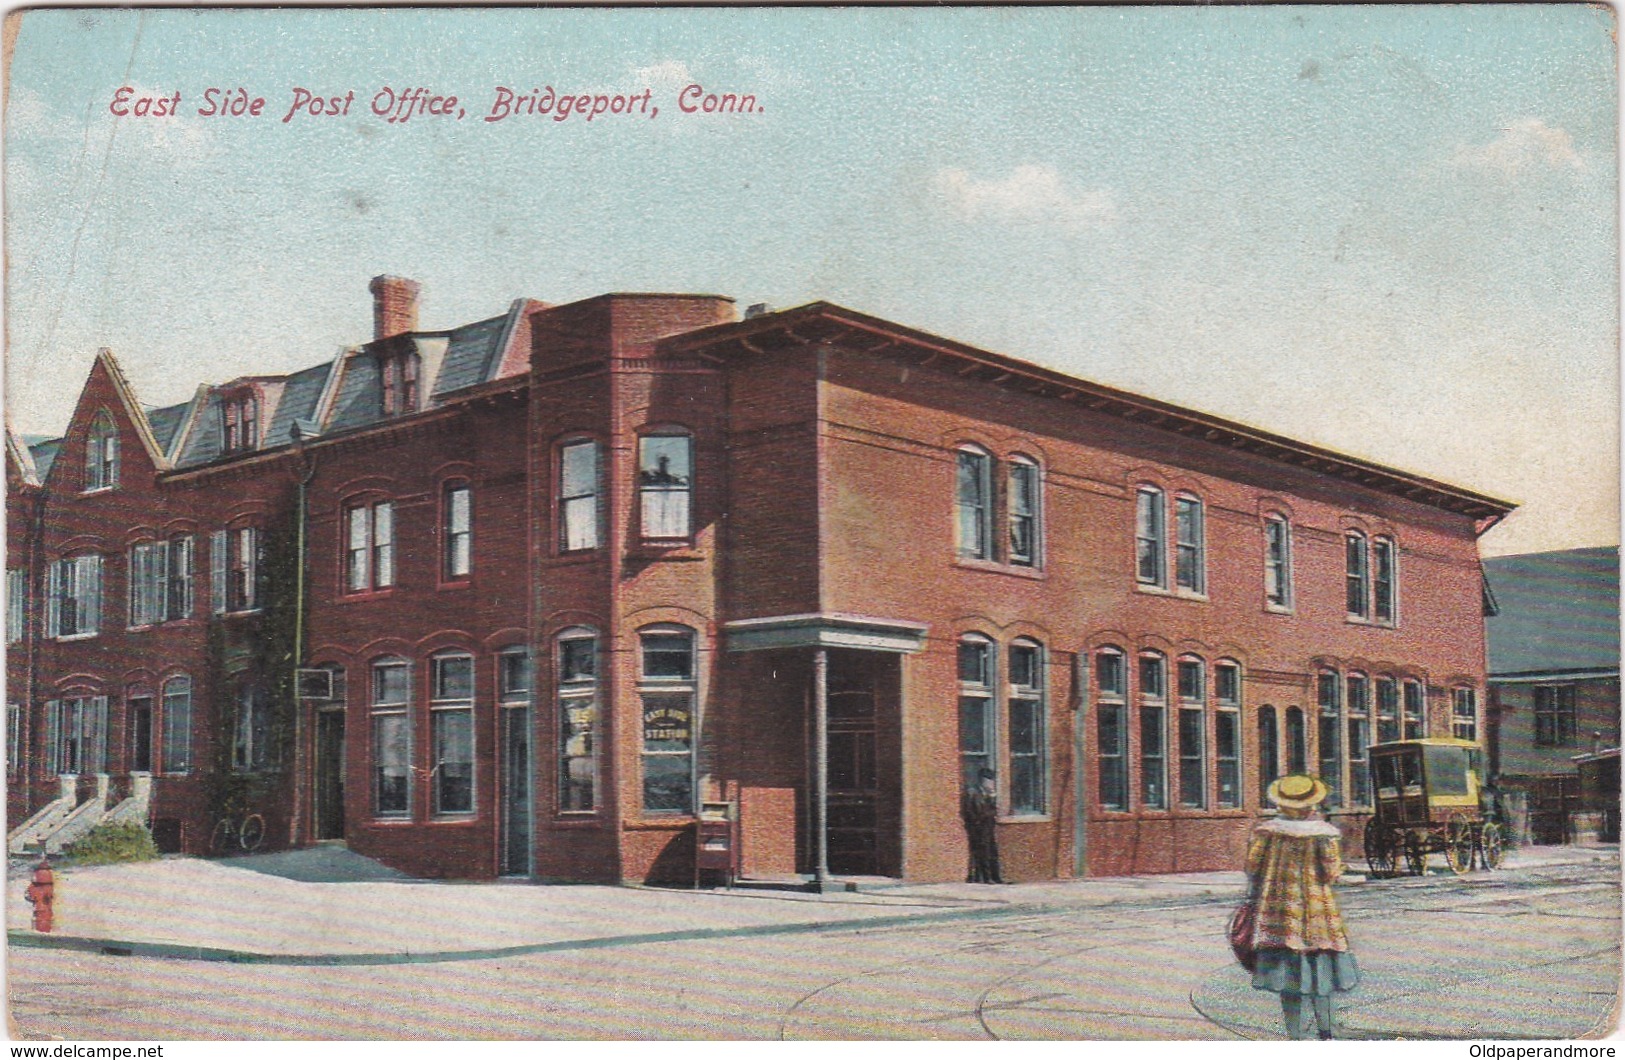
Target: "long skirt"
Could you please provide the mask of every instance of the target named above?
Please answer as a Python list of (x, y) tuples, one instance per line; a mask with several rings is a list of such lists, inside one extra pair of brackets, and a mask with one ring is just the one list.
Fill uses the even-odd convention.
[(1359, 983), (1358, 966), (1353, 954), (1345, 951), (1296, 951), (1279, 948), (1262, 948), (1257, 951), (1257, 961), (1252, 984), (1255, 989), (1304, 996), (1328, 996), (1335, 991), (1349, 991)]

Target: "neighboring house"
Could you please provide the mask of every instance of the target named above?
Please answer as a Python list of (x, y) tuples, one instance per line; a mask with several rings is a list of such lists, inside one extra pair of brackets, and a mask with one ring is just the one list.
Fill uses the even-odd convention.
[[(1499, 773), (1502, 791), (1527, 793), (1532, 839), (1539, 844), (1564, 842), (1570, 814), (1581, 809), (1577, 758), (1620, 748), (1620, 682), (1619, 553), (1617, 547), (1580, 549), (1486, 559), (1483, 566), (1499, 612), (1486, 621), (1489, 642), (1491, 774)], [(1617, 794), (1612, 826), (1617, 836)]]
[[(24, 621), (32, 693), (21, 707), (29, 807), (51, 796), (62, 773), (152, 771), (154, 818), (164, 845), (200, 852), (216, 818), (258, 810), (279, 847), (332, 839), (420, 874), (597, 880), (692, 879), (695, 812), (708, 800), (736, 804), (746, 874), (837, 872), (947, 881), (966, 871), (959, 791), (983, 767), (997, 773), (1003, 867), (1014, 879), (1235, 868), (1271, 779), (1295, 769), (1326, 776), (1332, 818), (1354, 836), (1368, 814), (1367, 746), (1404, 735), (1482, 736), (1485, 675), (1479, 535), (1511, 509), (1502, 501), (1041, 368), (824, 303), (737, 318), (729, 298), (616, 293), (557, 307), (520, 300), (504, 315), (443, 332), (417, 329), (415, 283), (378, 278), (373, 341), (292, 376), (247, 376), (160, 411), (137, 403), (108, 352), (99, 357), (49, 471), (36, 467), (41, 516), (11, 547), (38, 594)], [(25, 480), (29, 451), (9, 446)]]

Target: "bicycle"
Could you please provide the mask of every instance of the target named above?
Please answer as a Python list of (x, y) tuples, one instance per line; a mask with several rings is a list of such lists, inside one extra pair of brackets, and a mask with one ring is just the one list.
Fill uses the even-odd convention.
[(267, 829), (263, 817), (257, 813), (249, 813), (237, 820), (229, 816), (220, 818), (213, 830), (209, 848), (212, 856), (219, 857), (239, 850), (244, 853), (254, 853), (263, 843)]

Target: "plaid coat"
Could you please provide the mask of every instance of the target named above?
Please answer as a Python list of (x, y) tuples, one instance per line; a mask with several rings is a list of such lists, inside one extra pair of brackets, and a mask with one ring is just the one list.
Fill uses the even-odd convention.
[(1254, 831), (1247, 854), (1246, 868), (1258, 906), (1254, 942), (1257, 949), (1275, 948), (1296, 951), (1348, 951), (1348, 941), (1332, 886), (1342, 870), (1338, 830), (1327, 822), (1279, 818), (1261, 823)]

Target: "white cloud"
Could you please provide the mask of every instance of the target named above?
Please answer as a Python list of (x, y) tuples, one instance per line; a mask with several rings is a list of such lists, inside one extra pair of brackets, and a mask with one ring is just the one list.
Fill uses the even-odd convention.
[(1570, 133), (1561, 127), (1549, 126), (1540, 118), (1525, 118), (1517, 121), (1502, 129), (1500, 135), (1487, 143), (1458, 147), (1453, 160), (1458, 167), (1489, 170), (1510, 176), (1529, 169), (1542, 168), (1584, 170), (1587, 164), (1575, 148)]
[(968, 219), (988, 218), (1007, 221), (1056, 222), (1075, 227), (1087, 227), (1109, 224), (1117, 216), (1114, 194), (1106, 188), (1073, 190), (1052, 167), (1030, 164), (1018, 166), (1003, 178), (977, 179), (961, 169), (947, 168), (938, 171), (932, 181), (933, 189), (952, 211)]
[(661, 88), (677, 91), (696, 81), (686, 64), (679, 60), (664, 60), (651, 65), (635, 68), (634, 75), (639, 83), (654, 88)]

